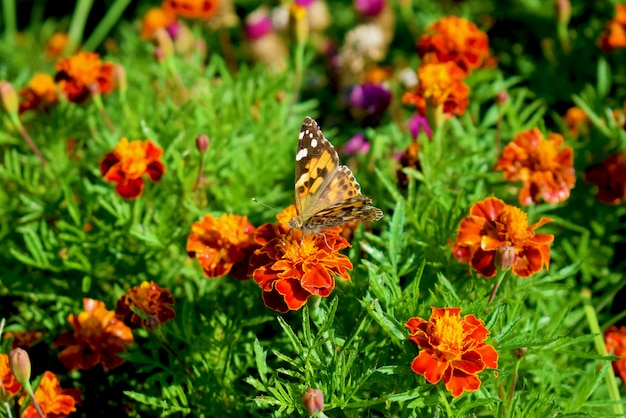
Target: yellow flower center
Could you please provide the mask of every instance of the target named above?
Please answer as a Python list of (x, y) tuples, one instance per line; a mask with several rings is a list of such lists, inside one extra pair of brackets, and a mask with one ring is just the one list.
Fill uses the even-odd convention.
[(283, 258), (292, 262), (297, 263), (308, 258), (312, 255), (318, 254), (319, 250), (317, 243), (317, 239), (314, 234), (305, 234), (302, 238), (294, 233), (291, 238), (284, 240), (283, 252), (284, 254)]
[(68, 58), (69, 62), (69, 68), (68, 73), (74, 80), (86, 85), (96, 82), (98, 76), (100, 72), (101, 64), (99, 56), (94, 53), (88, 53), (80, 53)]
[(146, 171), (148, 162), (146, 159), (145, 146), (143, 142), (139, 140), (129, 142), (127, 138), (122, 138), (118, 144), (115, 150), (120, 159), (121, 166), (128, 179), (135, 179), (141, 177)]
[(431, 334), (431, 342), (441, 353), (445, 360), (452, 360), (459, 357), (464, 351), (465, 330), (463, 328), (463, 323), (457, 315), (452, 315), (447, 311), (434, 322)]
[(53, 79), (50, 75), (46, 74), (37, 74), (29, 81), (28, 86), (40, 97), (42, 97), (49, 93), (55, 94), (56, 90), (56, 86)]
[(527, 215), (520, 209), (516, 207), (507, 205), (502, 211), (498, 217), (498, 222), (502, 224), (502, 228), (499, 232), (503, 239), (504, 240), (513, 243), (524, 241), (532, 236), (533, 232), (528, 227), (528, 222)]

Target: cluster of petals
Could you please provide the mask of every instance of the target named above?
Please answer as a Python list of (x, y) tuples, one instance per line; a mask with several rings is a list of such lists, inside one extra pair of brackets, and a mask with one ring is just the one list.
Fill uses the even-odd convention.
[(520, 133), (503, 149), (502, 154), (494, 169), (504, 171), (506, 181), (523, 183), (519, 196), (520, 205), (529, 205), (542, 199), (548, 203), (556, 203), (566, 200), (570, 194), (570, 189), (574, 187), (576, 179), (573, 163), (573, 149), (568, 146), (563, 146), (564, 140), (560, 134), (551, 133), (546, 140), (537, 127)]
[[(67, 418), (71, 413), (76, 411), (76, 405), (80, 400), (80, 390), (76, 389), (63, 389), (60, 384), (58, 377), (53, 373), (49, 371), (45, 371), (34, 395), (45, 417), (54, 418)], [(21, 417), (24, 418), (39, 418), (40, 416), (31, 402), (23, 411)], [(19, 401), (20, 406), (24, 403), (27, 398), (26, 394), (23, 394)]]
[(198, 260), (203, 269), (205, 275), (210, 278), (220, 277), (227, 274), (236, 279), (243, 280), (248, 279), (248, 263), (251, 255), (258, 246), (254, 239), (255, 227), (248, 221), (247, 217), (230, 214), (224, 214), (216, 218), (208, 213), (201, 221), (193, 223), (187, 242), (186, 250), (189, 256)]
[(155, 7), (148, 10), (143, 19), (140, 34), (143, 39), (151, 39), (155, 30), (161, 28), (166, 29), (177, 22), (177, 18), (172, 9), (167, 9), (159, 7)]
[(90, 97), (97, 94), (104, 94), (113, 90), (114, 86), (113, 76), (115, 67), (113, 63), (107, 62), (102, 62), (98, 54), (91, 52), (80, 52), (78, 54), (59, 60), (56, 65), (55, 81), (60, 82), (61, 92), (66, 96), (68, 100), (77, 103), (81, 103), (85, 101)]
[(53, 348), (58, 346), (65, 347), (58, 356), (61, 361), (69, 370), (84, 369), (89, 369), (100, 363), (105, 370), (113, 369), (125, 362), (119, 357), (133, 341), (133, 336), (130, 328), (116, 318), (115, 313), (106, 309), (104, 302), (84, 297), (83, 302), (85, 310), (78, 315), (68, 314), (68, 322), (74, 330), (63, 332), (52, 345)]
[(490, 331), (484, 326), (484, 322), (473, 315), (460, 316), (461, 308), (443, 308), (432, 307), (432, 312), (428, 321), (418, 317), (410, 318), (404, 326), (410, 330), (409, 339), (418, 345), (421, 349), (418, 356), (413, 360), (411, 367), (414, 372), (423, 376), (428, 382), (435, 384), (443, 379), (446, 389), (451, 392), (453, 397), (458, 397), (465, 391), (474, 391), (480, 388), (481, 380), (477, 374), (487, 368), (497, 368), (498, 354), (493, 346), (485, 343)]
[(448, 16), (429, 26), (428, 30), (433, 33), (423, 35), (418, 42), (418, 53), (425, 62), (439, 63), (448, 62), (453, 62), (467, 75), (473, 70), (487, 65), (491, 65), (494, 61), (489, 52), (489, 37), (473, 23), (463, 18), (452, 16)]
[(335, 287), (335, 276), (339, 276), (347, 280), (351, 280), (348, 273), (353, 267), (349, 259), (338, 251), (350, 246), (349, 242), (340, 235), (341, 227), (324, 229), (322, 233), (305, 233), (298, 229), (289, 229), (288, 224), (289, 220), (296, 216), (295, 206), (291, 206), (277, 216), (278, 224), (264, 224), (256, 230), (256, 241), (261, 245), (250, 259), (250, 270), (255, 281), (262, 289), (262, 295), (265, 305), (269, 308), (282, 313), (301, 308), (311, 296), (328, 297)]
[(444, 114), (462, 115), (465, 111), (469, 103), (468, 97), (470, 89), (463, 81), (465, 74), (454, 62), (445, 62), (443, 63), (426, 63), (418, 69), (418, 75), (419, 83), (412, 91), (405, 93), (402, 99), (403, 102), (417, 107), (420, 114), (426, 114), (426, 107), (441, 108)]
[(608, 352), (615, 356), (621, 357), (621, 359), (612, 362), (613, 370), (618, 374), (625, 383), (626, 381), (626, 326), (620, 326), (619, 328), (615, 326), (611, 326), (605, 331), (604, 335), (605, 345)]
[(626, 200), (626, 150), (612, 155), (603, 161), (586, 169), (584, 174), (585, 181), (598, 187), (598, 191), (596, 196), (599, 201), (610, 204), (618, 204)]
[[(20, 384), (12, 373), (10, 369), (9, 362), (9, 355), (0, 352), (0, 378), (2, 387), (0, 389), (0, 395), (3, 393), (9, 396), (13, 396), (19, 393), (22, 388)], [(0, 400), (4, 397), (0, 396)]]
[(138, 328), (142, 326), (148, 329), (153, 329), (166, 322), (174, 318), (176, 314), (173, 308), (174, 303), (174, 299), (171, 293), (167, 290), (162, 288), (155, 283), (145, 281), (138, 285), (133, 287), (120, 297), (116, 305), (115, 314), (124, 324), (133, 329)]
[(578, 137), (582, 128), (586, 127), (590, 122), (589, 118), (585, 112), (585, 111), (578, 107), (575, 106), (568, 109), (563, 117), (563, 121), (566, 125), (570, 134), (574, 137)]
[(550, 245), (554, 239), (554, 235), (536, 233), (535, 229), (553, 220), (545, 216), (534, 224), (529, 226), (527, 216), (522, 210), (514, 206), (508, 205), (499, 199), (491, 197), (473, 204), (470, 210), (470, 214), (461, 221), (457, 238), (453, 246), (453, 254), (456, 259), (465, 264), (471, 265), (477, 273), (487, 278), (494, 277), (498, 269), (504, 266), (497, 266), (505, 254), (509, 260), (508, 265), (517, 276), (525, 278), (539, 271), (544, 267), (548, 269), (550, 260)]
[(165, 168), (160, 159), (164, 151), (150, 140), (143, 141), (139, 140), (130, 141), (126, 138), (122, 138), (114, 150), (106, 155), (100, 164), (100, 169), (104, 178), (108, 181), (117, 183), (116, 192), (123, 198), (130, 199), (139, 197), (142, 193), (144, 185), (143, 176), (147, 175), (151, 181), (155, 182), (159, 181), (165, 172)]
[(47, 74), (36, 74), (29, 82), (27, 86), (21, 89), (19, 93), (20, 98), (19, 111), (21, 113), (33, 109), (33, 110), (40, 109), (47, 111), (53, 106), (58, 103), (58, 96), (57, 87), (52, 77)]
[(615, 4), (615, 18), (608, 22), (605, 29), (598, 40), (598, 44), (604, 51), (608, 52), (626, 47), (626, 4)]
[(170, 11), (181, 17), (195, 19), (208, 19), (214, 16), (218, 12), (220, 4), (220, 0), (165, 0), (163, 3), (163, 9)]

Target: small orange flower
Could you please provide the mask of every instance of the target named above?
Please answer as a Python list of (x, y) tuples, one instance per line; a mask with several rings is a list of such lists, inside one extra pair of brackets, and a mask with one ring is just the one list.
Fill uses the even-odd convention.
[(50, 38), (46, 46), (45, 51), (46, 56), (52, 59), (60, 56), (63, 52), (67, 44), (69, 37), (68, 33), (54, 33)]
[(102, 62), (98, 54), (90, 52), (82, 52), (67, 58), (59, 60), (56, 65), (56, 70), (55, 81), (60, 81), (61, 91), (64, 93), (68, 100), (77, 103), (81, 103), (87, 100), (92, 94), (105, 94), (113, 90), (114, 86), (113, 78), (114, 64), (109, 62)]
[(572, 136), (577, 137), (581, 128), (586, 128), (590, 121), (587, 115), (581, 108), (577, 107), (570, 107), (567, 111), (563, 118), (564, 123), (566, 124)]
[(425, 115), (427, 106), (434, 108), (441, 107), (444, 114), (449, 114), (462, 115), (465, 111), (469, 103), (468, 95), (470, 90), (468, 86), (462, 81), (465, 75), (461, 69), (453, 62), (447, 62), (445, 63), (430, 63), (422, 65), (418, 70), (418, 75), (419, 83), (413, 91), (405, 93), (402, 100), (405, 103), (411, 104), (417, 107), (421, 115)]
[(149, 9), (143, 19), (140, 34), (143, 39), (151, 39), (154, 31), (158, 28), (162, 28), (167, 29), (167, 27), (176, 22), (176, 16), (171, 9), (166, 9), (158, 7)]
[[(461, 221), (458, 235), (453, 247), (453, 254), (460, 262), (471, 265), (476, 272), (487, 278), (495, 276), (496, 272), (495, 260), (504, 247), (513, 247), (515, 251), (512, 263), (512, 270), (517, 276), (525, 278), (541, 270), (544, 266), (548, 269), (550, 260), (550, 245), (555, 237), (550, 234), (541, 234), (535, 233), (535, 229), (553, 220), (545, 216), (529, 227), (526, 214), (519, 208), (506, 204), (500, 199), (490, 197), (473, 205), (470, 210), (470, 214)], [(510, 248), (505, 249), (510, 253)]]
[(570, 189), (574, 187), (576, 179), (573, 164), (573, 151), (571, 147), (563, 146), (564, 139), (560, 134), (550, 133), (546, 141), (537, 127), (518, 134), (513, 141), (505, 147), (494, 169), (504, 171), (506, 180), (514, 182), (519, 181), (524, 182), (519, 196), (520, 205), (529, 205), (534, 202), (538, 203), (541, 197), (547, 203), (555, 203), (566, 200), (570, 194)]
[(484, 343), (490, 333), (483, 321), (470, 314), (460, 318), (461, 308), (440, 308), (432, 307), (432, 314), (428, 321), (418, 317), (410, 318), (404, 326), (410, 330), (409, 339), (417, 344), (421, 349), (419, 354), (413, 361), (411, 367), (414, 372), (425, 377), (428, 382), (436, 384), (443, 378), (446, 388), (451, 392), (453, 397), (458, 397), (465, 391), (474, 391), (480, 388), (481, 381), (477, 374), (486, 368), (497, 368), (498, 354), (494, 346)]
[(125, 351), (126, 347), (133, 342), (133, 336), (131, 330), (115, 317), (115, 313), (106, 309), (104, 302), (92, 299), (84, 298), (83, 302), (85, 310), (77, 316), (69, 313), (68, 321), (74, 331), (64, 331), (52, 345), (52, 347), (65, 346), (66, 348), (60, 352), (58, 357), (68, 370), (89, 369), (100, 363), (105, 370), (113, 369), (125, 362), (117, 355)]
[(165, 0), (163, 4), (163, 9), (172, 11), (177, 15), (187, 18), (208, 19), (212, 17), (217, 13), (220, 4), (220, 0)]
[(166, 322), (174, 318), (176, 314), (172, 306), (174, 303), (174, 299), (171, 293), (167, 290), (162, 288), (155, 283), (144, 281), (139, 285), (132, 288), (118, 300), (115, 311), (116, 317), (129, 327), (134, 329), (143, 326), (149, 329), (153, 329)]
[(598, 40), (598, 44), (600, 48), (607, 52), (610, 52), (617, 49), (626, 47), (626, 4), (617, 4), (615, 7), (615, 13), (616, 17), (608, 23), (604, 32), (600, 36)]
[(12, 348), (19, 348), (17, 347), (26, 348), (31, 347), (43, 337), (44, 333), (40, 331), (11, 331), (3, 333), (3, 339), (7, 340), (12, 338)]
[(351, 246), (340, 234), (342, 228), (338, 227), (325, 229), (323, 234), (302, 234), (301, 230), (294, 229), (290, 230), (287, 224), (297, 214), (293, 205), (277, 216), (278, 224), (265, 224), (257, 229), (256, 241), (263, 246), (256, 250), (250, 261), (250, 268), (253, 278), (262, 289), (264, 302), (267, 307), (282, 313), (302, 308), (310, 296), (328, 297), (334, 288), (336, 275), (350, 281), (348, 270), (352, 270), (353, 266), (348, 258), (338, 251)]
[(100, 164), (100, 169), (103, 176), (108, 181), (117, 183), (116, 191), (122, 198), (131, 199), (139, 197), (142, 193), (144, 185), (143, 176), (147, 174), (151, 181), (158, 182), (165, 172), (165, 168), (160, 160), (163, 150), (149, 139), (144, 141), (138, 140), (130, 141), (126, 138), (122, 138), (114, 150), (106, 155)]
[(19, 93), (21, 100), (19, 107), (19, 112), (21, 113), (27, 110), (40, 108), (47, 112), (50, 107), (58, 103), (57, 87), (52, 77), (47, 74), (36, 74), (29, 82), (27, 86), (21, 89)]
[[(75, 406), (79, 401), (81, 392), (77, 389), (65, 389), (61, 388), (60, 383), (56, 375), (49, 371), (45, 371), (37, 389), (34, 393), (35, 398), (43, 411), (45, 417), (50, 418), (65, 418), (71, 413), (77, 410)], [(39, 418), (39, 415), (31, 402), (24, 410), (22, 414), (22, 418)], [(22, 405), (26, 398), (25, 394), (19, 399), (19, 404)]]
[(626, 383), (626, 326), (622, 326), (618, 328), (615, 326), (611, 326), (605, 331), (604, 335), (605, 343), (607, 351), (615, 356), (621, 357), (621, 359), (611, 362), (615, 373), (619, 374), (623, 382)]
[(248, 269), (249, 259), (253, 252), (258, 246), (254, 241), (255, 227), (248, 221), (247, 217), (229, 214), (224, 214), (217, 218), (208, 214), (199, 222), (193, 224), (191, 233), (187, 242), (187, 251), (190, 257), (197, 259), (202, 267), (205, 275), (210, 278), (220, 277), (227, 274), (236, 279), (241, 280), (248, 279)]
[(10, 396), (14, 396), (20, 392), (22, 388), (20, 384), (12, 373), (9, 366), (9, 355), (0, 352), (0, 377), (2, 386), (0, 389), (0, 399), (2, 399), (1, 395), (2, 391)]
[(441, 63), (446, 62), (454, 62), (467, 75), (473, 70), (484, 66), (493, 65), (494, 61), (489, 52), (489, 40), (486, 34), (477, 28), (475, 24), (459, 17), (448, 16), (427, 27), (433, 34), (423, 34), (418, 43), (418, 54), (427, 62)]
[(585, 181), (598, 186), (597, 199), (604, 203), (613, 204), (619, 204), (626, 199), (626, 150), (622, 152), (612, 155), (600, 163), (590, 167), (585, 170)]

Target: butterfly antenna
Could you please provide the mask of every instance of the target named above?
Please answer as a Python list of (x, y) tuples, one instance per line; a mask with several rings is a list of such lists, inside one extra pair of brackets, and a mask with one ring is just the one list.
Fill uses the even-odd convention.
[(281, 211), (275, 208), (257, 200), (257, 199), (253, 197), (252, 200), (253, 201), (256, 203), (260, 204), (265, 207), (274, 211), (278, 213), (281, 212)]

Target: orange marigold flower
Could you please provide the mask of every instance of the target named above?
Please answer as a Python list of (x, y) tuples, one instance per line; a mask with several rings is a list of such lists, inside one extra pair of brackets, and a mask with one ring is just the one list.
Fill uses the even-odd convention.
[(187, 18), (209, 19), (217, 13), (220, 4), (220, 0), (165, 0), (163, 4), (163, 9), (172, 11), (177, 15)]
[(596, 198), (602, 202), (612, 204), (619, 204), (626, 199), (626, 150), (622, 152), (612, 155), (600, 163), (590, 167), (585, 170), (585, 181), (598, 186), (598, 192)]
[(598, 40), (598, 44), (600, 48), (607, 52), (610, 52), (617, 49), (626, 47), (626, 4), (617, 4), (615, 7), (615, 13), (616, 17), (608, 23), (604, 32), (600, 36)]
[(69, 39), (68, 33), (54, 33), (49, 39), (45, 49), (45, 54), (50, 58), (56, 58), (60, 56), (63, 52), (66, 46)]
[(142, 193), (144, 185), (143, 176), (147, 174), (151, 181), (158, 182), (165, 172), (165, 168), (160, 159), (163, 152), (162, 148), (156, 145), (150, 140), (143, 141), (139, 140), (129, 141), (124, 137), (120, 141), (114, 150), (106, 155), (100, 164), (100, 169), (103, 176), (108, 181), (117, 183), (116, 191), (122, 198), (131, 199), (139, 197)]
[(577, 137), (581, 128), (585, 128), (589, 124), (590, 120), (586, 114), (581, 108), (577, 107), (570, 107), (567, 111), (563, 118), (563, 122), (567, 125), (568, 129), (572, 136)]
[(70, 101), (77, 103), (81, 103), (88, 99), (93, 93), (102, 94), (110, 92), (114, 87), (113, 76), (114, 68), (114, 64), (109, 62), (102, 62), (98, 54), (90, 52), (82, 52), (67, 58), (59, 60), (55, 67), (56, 69), (55, 81), (60, 81), (61, 90)]
[(623, 381), (626, 383), (626, 326), (622, 326), (618, 328), (615, 326), (611, 326), (605, 331), (604, 335), (605, 343), (607, 351), (615, 356), (621, 357), (621, 359), (611, 362), (615, 373), (619, 374)]
[(115, 312), (117, 318), (121, 320), (129, 327), (134, 329), (143, 326), (149, 329), (153, 329), (166, 322), (174, 318), (177, 315), (172, 307), (174, 304), (174, 299), (171, 293), (167, 290), (162, 288), (155, 283), (144, 281), (139, 285), (132, 288), (117, 301)]
[(419, 83), (413, 91), (405, 93), (402, 100), (404, 102), (416, 106), (422, 115), (426, 115), (426, 106), (432, 106), (433, 108), (442, 107), (443, 113), (448, 114), (462, 115), (465, 111), (469, 103), (468, 95), (470, 90), (468, 86), (462, 81), (465, 75), (461, 69), (453, 62), (447, 62), (445, 63), (430, 63), (422, 65), (418, 70), (418, 75)]
[(176, 16), (172, 9), (167, 9), (156, 7), (148, 10), (143, 19), (140, 34), (143, 39), (150, 39), (157, 28), (166, 28), (176, 22)]
[[(77, 411), (75, 405), (80, 401), (80, 391), (77, 389), (65, 389), (61, 388), (60, 383), (56, 375), (49, 371), (45, 371), (34, 395), (45, 416), (49, 418), (67, 418), (71, 412)], [(21, 416), (23, 418), (39, 418), (39, 415), (31, 402), (24, 410)], [(19, 404), (22, 405), (26, 398), (25, 394), (19, 399)]]
[(502, 154), (494, 169), (504, 171), (506, 180), (514, 182), (521, 181), (523, 185), (519, 195), (519, 201), (521, 205), (529, 205), (534, 202), (538, 203), (541, 197), (547, 203), (555, 203), (566, 200), (570, 194), (570, 189), (574, 187), (576, 179), (573, 163), (573, 149), (568, 146), (563, 147), (564, 138), (559, 134), (551, 133), (546, 141), (537, 128), (521, 132), (503, 150)]
[(236, 279), (241, 280), (249, 279), (248, 268), (249, 260), (253, 252), (258, 246), (254, 240), (255, 227), (248, 221), (247, 217), (229, 214), (224, 214), (217, 218), (209, 214), (200, 221), (193, 224), (191, 233), (187, 242), (187, 251), (190, 257), (197, 259), (202, 267), (205, 275), (210, 278), (220, 277), (227, 274)]
[(69, 313), (68, 321), (74, 331), (64, 331), (52, 345), (52, 347), (65, 346), (66, 348), (60, 352), (58, 357), (68, 370), (89, 369), (100, 363), (105, 370), (113, 369), (125, 362), (118, 355), (126, 350), (126, 346), (130, 345), (133, 341), (133, 336), (131, 330), (115, 317), (115, 312), (106, 309), (104, 302), (92, 299), (83, 298), (84, 310), (77, 316)]
[(36, 74), (29, 82), (27, 86), (21, 89), (19, 93), (21, 100), (19, 107), (19, 112), (21, 113), (27, 110), (40, 108), (47, 112), (50, 107), (58, 103), (57, 87), (52, 77), (47, 74)]
[(30, 347), (40, 340), (43, 337), (44, 333), (40, 331), (9, 331), (2, 334), (4, 340), (12, 339), (12, 348), (18, 348), (16, 347), (26, 348)]
[(461, 308), (440, 308), (432, 307), (432, 313), (428, 321), (418, 317), (410, 318), (404, 326), (410, 330), (409, 339), (417, 344), (421, 349), (420, 353), (413, 361), (411, 367), (414, 372), (425, 377), (428, 382), (436, 384), (443, 378), (446, 388), (451, 392), (453, 397), (458, 397), (465, 391), (474, 391), (480, 388), (481, 381), (477, 374), (486, 368), (497, 368), (498, 354), (493, 346), (485, 343), (490, 331), (484, 326), (484, 322), (473, 315), (460, 316)]
[[(500, 199), (490, 197), (473, 205), (470, 210), (470, 214), (461, 221), (458, 235), (453, 247), (453, 254), (460, 262), (471, 265), (476, 272), (487, 278), (495, 276), (496, 272), (495, 260), (498, 254), (505, 247), (512, 247), (515, 251), (512, 263), (512, 270), (517, 276), (525, 278), (541, 270), (544, 266), (548, 269), (550, 260), (550, 244), (554, 240), (554, 235), (535, 233), (535, 229), (553, 220), (545, 216), (534, 224), (529, 226), (526, 214), (519, 208), (506, 204)], [(509, 248), (505, 249), (510, 252)]]
[[(2, 385), (2, 388), (0, 388), (0, 393), (3, 391), (10, 396), (13, 396), (20, 392), (22, 388), (20, 384), (12, 373), (9, 366), (9, 356), (6, 354), (0, 353), (0, 377)], [(0, 395), (0, 400), (2, 397)]]
[(347, 256), (338, 253), (351, 245), (340, 235), (341, 227), (324, 229), (324, 234), (302, 234), (301, 230), (294, 229), (290, 230), (287, 224), (297, 214), (293, 205), (277, 216), (278, 224), (264, 224), (256, 230), (256, 241), (263, 246), (256, 250), (250, 261), (250, 270), (254, 279), (263, 291), (262, 297), (267, 307), (282, 313), (302, 308), (310, 296), (328, 297), (334, 288), (336, 275), (351, 281), (347, 270), (352, 270), (353, 266)]
[(467, 75), (473, 70), (484, 66), (493, 65), (494, 61), (489, 52), (489, 40), (486, 34), (480, 30), (475, 24), (463, 18), (452, 16), (448, 16), (427, 27), (433, 34), (423, 34), (418, 43), (418, 54), (428, 62), (454, 62)]

